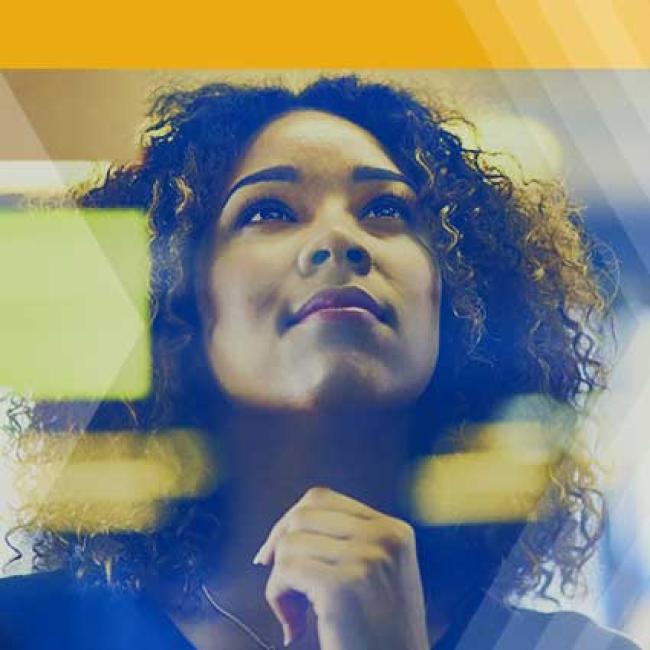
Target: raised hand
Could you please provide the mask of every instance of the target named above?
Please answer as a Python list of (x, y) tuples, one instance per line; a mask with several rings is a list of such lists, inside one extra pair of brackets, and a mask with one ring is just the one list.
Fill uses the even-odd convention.
[(318, 637), (321, 650), (428, 650), (425, 609), (413, 529), (406, 522), (384, 514), (352, 498), (324, 487), (313, 487), (277, 521), (253, 562), (272, 566), (266, 589), (266, 598), (283, 628), (286, 646), (304, 632), (309, 604), (317, 615)]

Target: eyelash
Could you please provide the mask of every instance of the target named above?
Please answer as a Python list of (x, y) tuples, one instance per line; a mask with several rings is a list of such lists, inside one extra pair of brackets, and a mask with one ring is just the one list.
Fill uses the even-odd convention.
[[(240, 217), (237, 220), (237, 227), (242, 228), (251, 225), (257, 225), (261, 223), (272, 221), (288, 221), (285, 219), (262, 219), (255, 222), (251, 221), (252, 217), (266, 209), (271, 209), (289, 216), (291, 221), (295, 222), (297, 220), (293, 212), (284, 202), (272, 197), (262, 197), (251, 200), (243, 206)], [(412, 213), (406, 201), (402, 198), (394, 194), (388, 193), (379, 196), (371, 200), (362, 210), (363, 219), (367, 218), (367, 214), (372, 210), (381, 210), (387, 208), (392, 208), (402, 212), (399, 218), (408, 223), (412, 220)], [(382, 219), (387, 217), (381, 216)]]
[(401, 211), (402, 214), (400, 218), (406, 222), (411, 222), (412, 218), (412, 212), (406, 201), (402, 198), (394, 194), (385, 194), (377, 197), (368, 203), (363, 210), (363, 214), (366, 215), (369, 210), (373, 209), (375, 210), (387, 208), (392, 208)]
[(269, 208), (290, 215), (295, 222), (295, 217), (292, 212), (283, 202), (271, 197), (263, 197), (252, 200), (244, 205), (241, 214), (236, 222), (239, 228), (245, 227), (248, 225), (255, 225), (267, 221), (266, 219), (251, 224), (251, 218), (263, 210)]

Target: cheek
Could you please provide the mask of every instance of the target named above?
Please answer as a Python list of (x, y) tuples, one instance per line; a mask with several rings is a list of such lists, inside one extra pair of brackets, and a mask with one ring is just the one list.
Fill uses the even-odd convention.
[(437, 265), (428, 252), (419, 247), (403, 257), (407, 264), (402, 263), (401, 271), (397, 280), (404, 299), (405, 307), (412, 313), (418, 316), (417, 320), (423, 326), (422, 318), (431, 325), (438, 325), (441, 291), (440, 273)]
[(438, 353), (441, 287), (440, 274), (437, 266), (428, 253), (419, 248), (406, 258), (409, 262), (400, 275), (398, 284), (402, 295), (404, 334), (409, 354), (415, 365), (424, 368), (434, 367)]
[(273, 280), (275, 276), (264, 262), (250, 255), (225, 255), (213, 264), (210, 273), (209, 293), (214, 325), (221, 327), (245, 327), (271, 315), (273, 309), (277, 309), (278, 291), (278, 283)]
[(220, 303), (237, 305), (254, 313), (266, 313), (273, 309), (277, 309), (278, 298), (287, 277), (291, 272), (297, 256), (296, 242), (286, 236), (252, 232), (229, 238), (224, 237), (224, 241), (217, 248), (211, 268), (211, 286), (219, 294), (218, 299)]
[(280, 302), (280, 285), (283, 274), (276, 273), (258, 256), (250, 252), (245, 255), (222, 255), (211, 265), (209, 286), (211, 326), (206, 341), (208, 352), (215, 374), (223, 379), (227, 376), (259, 373), (269, 356), (275, 334)]

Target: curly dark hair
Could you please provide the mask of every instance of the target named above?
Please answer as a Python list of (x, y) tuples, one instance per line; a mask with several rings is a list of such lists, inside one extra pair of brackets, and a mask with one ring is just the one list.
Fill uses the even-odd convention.
[[(597, 247), (584, 228), (581, 209), (572, 203), (560, 183), (533, 181), (517, 184), (495, 165), (489, 153), (465, 146), (452, 128), (463, 116), (415, 98), (409, 91), (351, 76), (319, 79), (298, 92), (275, 86), (254, 86), (217, 83), (190, 89), (161, 91), (153, 98), (137, 162), (113, 167), (100, 184), (77, 191), (76, 202), (88, 208), (129, 207), (143, 209), (150, 215), (152, 268), (151, 295), (154, 369), (151, 397), (120, 411), (117, 404), (100, 405), (92, 424), (97, 428), (129, 426), (148, 431), (173, 427), (211, 428), (205, 405), (220, 398), (206, 363), (200, 332), (200, 282), (206, 236), (217, 215), (225, 181), (251, 140), (267, 123), (290, 111), (313, 109), (343, 117), (372, 133), (415, 186), (441, 272), (443, 285), (440, 354), (433, 379), (415, 407), (420, 411), (413, 453), (440, 453), (459, 448), (459, 432), (471, 424), (490, 420), (502, 405), (517, 395), (540, 394), (579, 416), (590, 393), (605, 386), (606, 368), (599, 352), (611, 299), (599, 278), (606, 272)], [(563, 451), (552, 465), (548, 492), (541, 506), (544, 516), (527, 523), (452, 527), (422, 533), (423, 576), (446, 574), (449, 584), (476, 593), (485, 592), (499, 572), (499, 592), (503, 597), (545, 592), (554, 576), (559, 576), (563, 590), (574, 586), (602, 531), (605, 514), (591, 465)], [(145, 534), (57, 534), (41, 530), (36, 543), (36, 568), (67, 567), (86, 579), (137, 590), (160, 574), (180, 578), (187, 596), (197, 589), (203, 559), (197, 537), (213, 535), (214, 499), (177, 503), (164, 528)], [(71, 425), (60, 405), (41, 405), (33, 415), (47, 430)], [(456, 548), (455, 565), (437, 548)]]

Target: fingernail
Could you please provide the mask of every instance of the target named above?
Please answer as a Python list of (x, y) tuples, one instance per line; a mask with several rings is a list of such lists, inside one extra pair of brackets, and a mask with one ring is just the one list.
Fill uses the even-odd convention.
[(252, 561), (253, 564), (262, 564), (262, 558), (264, 550), (264, 544), (257, 552), (255, 556)]
[(283, 635), (283, 644), (286, 648), (291, 642), (291, 635), (289, 626), (285, 624), (282, 625)]

